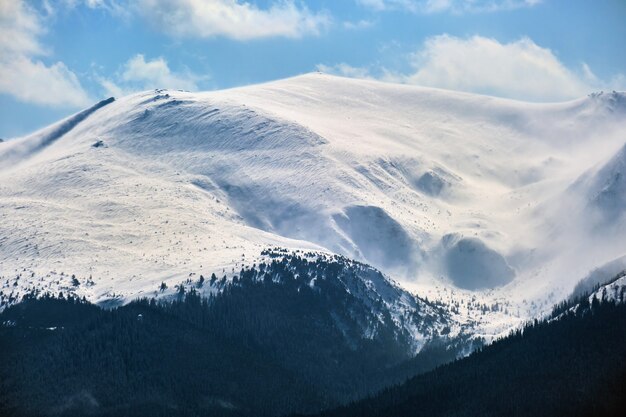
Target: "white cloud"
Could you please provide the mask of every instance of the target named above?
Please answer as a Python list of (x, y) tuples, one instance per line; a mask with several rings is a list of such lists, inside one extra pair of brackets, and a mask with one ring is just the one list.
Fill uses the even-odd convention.
[(472, 13), (483, 12), (494, 12), (504, 10), (510, 10), (527, 7), (532, 7), (539, 3), (543, 0), (356, 0), (356, 2), (362, 6), (376, 11), (399, 10), (405, 10), (417, 13), (431, 13), (446, 12), (459, 13), (468, 12)]
[(356, 0), (357, 3), (362, 6), (371, 9), (375, 11), (380, 11), (401, 9), (413, 11), (417, 11), (418, 0)]
[(274, 2), (269, 8), (262, 9), (250, 2), (237, 0), (139, 0), (138, 7), (140, 12), (159, 29), (176, 36), (205, 38), (222, 36), (238, 40), (246, 40), (258, 38), (277, 37), (298, 38), (308, 34), (316, 35), (330, 23), (330, 17), (324, 13), (313, 13), (305, 6), (296, 6), (293, 0), (283, 0)]
[(45, 17), (35, 10), (32, 6), (21, 0), (11, 1), (0, 1), (0, 93), (8, 94), (22, 101), (41, 105), (58, 106), (81, 107), (91, 103), (88, 95), (83, 89), (76, 75), (60, 61), (47, 66), (39, 58), (49, 54), (39, 40), (40, 36), (45, 33), (44, 21)]
[(146, 61), (143, 55), (139, 54), (129, 60), (125, 65), (125, 69), (122, 75), (122, 79), (127, 82), (142, 84), (145, 88), (153, 88), (158, 87), (175, 89), (194, 90), (197, 88), (196, 81), (200, 78), (190, 73), (183, 74), (173, 73), (170, 69), (167, 62), (161, 57), (150, 61)]
[(427, 38), (421, 50), (409, 56), (411, 71), (401, 73), (392, 71), (386, 68), (379, 68), (375, 71), (365, 68), (357, 68), (344, 64), (333, 66), (324, 66), (324, 71), (342, 75), (363, 78), (374, 77), (388, 81), (450, 89), (539, 102), (565, 100), (583, 96), (597, 89), (622, 89), (626, 87), (624, 75), (619, 74), (608, 81), (599, 79), (585, 63), (578, 69), (571, 69), (564, 65), (550, 49), (540, 47), (527, 37), (510, 43), (501, 43), (493, 39), (477, 36), (464, 39), (445, 35)]
[(342, 26), (346, 29), (351, 30), (357, 30), (366, 29), (371, 27), (374, 25), (374, 21), (369, 20), (361, 19), (363, 20), (353, 21), (344, 21)]
[(323, 64), (319, 64), (316, 66), (316, 70), (325, 73), (339, 75), (352, 78), (368, 79), (372, 79), (374, 78), (368, 68), (360, 67), (355, 67), (345, 63), (340, 63), (332, 66)]
[(493, 39), (477, 36), (466, 39), (443, 35), (430, 38), (426, 41), (422, 50), (412, 56), (412, 65), (417, 71), (399, 78), (407, 83), (448, 88), (456, 90), (476, 92), (499, 96), (505, 96), (539, 101), (567, 99), (584, 95), (593, 90), (587, 77), (565, 67), (550, 50), (536, 45), (532, 40), (525, 38), (509, 43), (501, 43)]
[(127, 61), (117, 75), (115, 81), (97, 76), (97, 80), (108, 93), (115, 96), (122, 96), (137, 91), (157, 88), (180, 89), (193, 91), (198, 89), (197, 83), (208, 78), (207, 76), (200, 76), (189, 71), (179, 72), (173, 72), (165, 59), (161, 57), (151, 60), (146, 60), (143, 54), (138, 54)]
[(6, 61), (0, 61), (0, 92), (7, 93), (22, 101), (42, 105), (79, 107), (88, 105), (91, 101), (81, 85), (76, 75), (60, 62), (48, 66), (39, 61), (34, 61), (18, 55)]
[(124, 96), (132, 92), (126, 90), (122, 87), (112, 80), (98, 75), (93, 78), (100, 84), (107, 96), (120, 97)]
[(4, 54), (10, 53), (27, 54), (42, 54), (44, 51), (39, 43), (38, 38), (44, 31), (41, 25), (40, 19), (36, 12), (21, 1), (12, 2), (2, 1), (0, 5), (0, 50)]
[(115, 16), (123, 18), (130, 18), (131, 14), (131, 7), (127, 0), (56, 0), (62, 2), (65, 7), (71, 8), (75, 8), (82, 5), (90, 9), (97, 9), (104, 10)]

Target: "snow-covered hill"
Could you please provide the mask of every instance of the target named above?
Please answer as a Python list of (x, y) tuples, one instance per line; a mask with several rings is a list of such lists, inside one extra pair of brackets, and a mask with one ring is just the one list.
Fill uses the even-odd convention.
[(624, 147), (626, 140), (626, 99), (623, 93), (596, 94), (567, 103), (533, 104), (448, 91), (341, 78), (317, 73), (260, 85), (207, 93), (159, 90), (108, 100), (30, 136), (0, 143), (0, 272), (3, 295), (34, 286), (55, 291), (71, 284), (71, 274), (90, 284), (78, 292), (95, 301), (153, 293), (163, 281), (171, 287), (194, 274), (234, 275), (242, 266), (259, 262), (262, 249), (275, 246), (338, 253), (373, 265), (411, 289), (435, 299), (460, 302), (460, 312), (468, 305), (501, 303), (493, 334), (567, 295), (581, 278), (593, 269), (626, 254), (624, 227)]

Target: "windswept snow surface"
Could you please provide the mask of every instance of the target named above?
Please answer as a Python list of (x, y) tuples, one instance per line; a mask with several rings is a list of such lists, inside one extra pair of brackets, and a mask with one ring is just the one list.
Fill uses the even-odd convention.
[(77, 291), (96, 301), (118, 296), (131, 297), (153, 293), (163, 280), (171, 287), (191, 274), (228, 275), (257, 260), (262, 249), (271, 246), (339, 253), (377, 267), (409, 289), (434, 299), (460, 301), (460, 321), (469, 315), (471, 303), (500, 303), (503, 309), (489, 315), (484, 327), (496, 335), (568, 294), (588, 271), (626, 254), (625, 178), (626, 100), (624, 93), (595, 94), (567, 103), (534, 104), (448, 91), (335, 77), (316, 73), (261, 85), (207, 93), (155, 90), (107, 101), (33, 135), (0, 143), (0, 281), (4, 295), (31, 286), (54, 289), (67, 285), (69, 274), (94, 283)]

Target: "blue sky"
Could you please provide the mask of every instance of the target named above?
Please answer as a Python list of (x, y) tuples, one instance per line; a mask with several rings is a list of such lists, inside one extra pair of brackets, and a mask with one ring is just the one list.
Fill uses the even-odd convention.
[(626, 90), (626, 1), (620, 0), (293, 0), (0, 0), (0, 137), (7, 138), (25, 134), (109, 96), (117, 96), (151, 88), (179, 88), (196, 91), (225, 88), (277, 79), (317, 70), (347, 76), (445, 88), (539, 102), (568, 100), (596, 90)]

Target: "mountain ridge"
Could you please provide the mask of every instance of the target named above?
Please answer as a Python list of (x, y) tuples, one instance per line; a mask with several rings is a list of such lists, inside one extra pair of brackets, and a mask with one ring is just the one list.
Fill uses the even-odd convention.
[[(96, 111), (40, 153), (15, 159), (16, 167), (3, 163), (0, 173), (0, 225), (1, 237), (0, 283), (7, 293), (34, 286), (52, 289), (72, 274), (95, 281), (93, 287), (80, 289), (91, 301), (142, 296), (152, 292), (164, 281), (172, 288), (192, 275), (234, 274), (241, 264), (258, 261), (261, 251), (273, 246), (341, 254), (373, 265), (411, 290), (435, 300), (450, 300), (450, 290), (466, 303), (476, 297), (485, 304), (509, 303), (508, 326), (535, 315), (569, 293), (577, 281), (595, 267), (623, 255), (623, 238), (616, 234), (598, 243), (592, 252), (583, 245), (589, 229), (583, 215), (574, 223), (565, 223), (556, 203), (583, 172), (610, 159), (612, 150), (623, 146), (622, 93), (595, 95), (566, 103), (533, 104), (462, 93), (313, 74), (270, 83), (207, 93), (155, 90), (120, 98)], [(453, 273), (459, 259), (456, 246), (447, 244), (450, 235), (458, 242), (472, 242), (460, 264), (488, 265), (493, 256), (501, 266), (486, 286), (474, 289), (470, 277)], [(37, 141), (40, 132), (0, 145), (0, 159), (6, 162), (11, 149)], [(577, 239), (561, 232), (570, 229)]]

